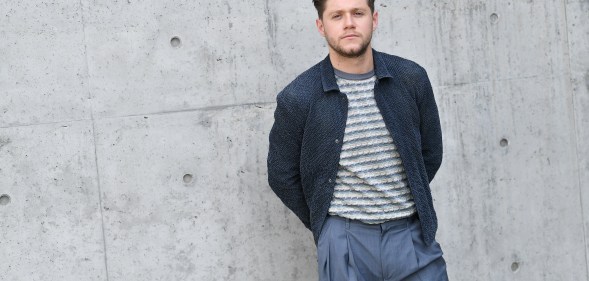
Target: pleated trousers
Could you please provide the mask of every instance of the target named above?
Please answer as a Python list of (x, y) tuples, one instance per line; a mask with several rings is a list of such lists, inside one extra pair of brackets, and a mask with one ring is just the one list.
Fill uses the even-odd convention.
[(335, 216), (329, 216), (326, 221), (321, 232), (317, 247), (319, 281), (448, 281), (446, 265), (440, 245), (436, 241), (428, 246), (423, 242), (420, 223), (416, 216), (409, 218), (391, 221), (374, 225)]

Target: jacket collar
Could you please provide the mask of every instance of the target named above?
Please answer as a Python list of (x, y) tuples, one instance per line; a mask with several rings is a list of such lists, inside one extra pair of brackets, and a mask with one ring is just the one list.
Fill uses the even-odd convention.
[[(336, 80), (334, 70), (328, 55), (320, 64), (321, 76), (324, 93), (326, 93), (330, 91), (339, 90)], [(375, 75), (379, 81), (381, 78), (394, 78), (390, 72), (386, 66), (384, 61), (383, 54), (372, 49), (375, 71)]]

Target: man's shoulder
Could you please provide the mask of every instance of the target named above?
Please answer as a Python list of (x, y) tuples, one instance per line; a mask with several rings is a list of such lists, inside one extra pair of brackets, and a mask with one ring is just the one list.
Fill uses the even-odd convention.
[(318, 62), (313, 66), (303, 72), (296, 77), (288, 86), (293, 87), (296, 89), (301, 89), (310, 90), (315, 88), (318, 89), (322, 89), (321, 65), (322, 62)]
[(411, 60), (398, 56), (381, 52), (375, 53), (382, 64), (390, 71), (397, 75), (405, 77), (413, 77), (423, 75), (426, 73), (425, 69), (417, 63)]
[(297, 97), (297, 99), (307, 99), (310, 97), (323, 90), (321, 72), (321, 61), (313, 66), (306, 70), (300, 74), (285, 87), (278, 95), (285, 95), (289, 96), (293, 98)]

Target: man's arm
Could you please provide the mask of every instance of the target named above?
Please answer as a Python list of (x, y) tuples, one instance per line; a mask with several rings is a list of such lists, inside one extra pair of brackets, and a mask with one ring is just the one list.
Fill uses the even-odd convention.
[(268, 169), (268, 179), (270, 187), (288, 208), (294, 212), (307, 228), (310, 228), (310, 213), (302, 188), (300, 170), (300, 153), (305, 119), (302, 112), (296, 109), (298, 105), (290, 93), (288, 93), (288, 87), (277, 95), (277, 106), (274, 115), (275, 120), (269, 136), (269, 150), (267, 163)]
[(420, 133), (421, 137), (422, 153), (429, 182), (432, 181), (442, 162), (443, 149), (441, 128), (438, 111), (431, 85), (425, 69), (421, 68), (417, 86), (419, 100), (418, 101), (418, 107), (420, 115)]

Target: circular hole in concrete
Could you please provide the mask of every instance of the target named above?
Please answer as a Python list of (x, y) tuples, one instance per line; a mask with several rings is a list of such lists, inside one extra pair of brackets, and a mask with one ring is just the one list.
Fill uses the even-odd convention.
[(183, 179), (184, 183), (188, 184), (192, 182), (193, 180), (193, 176), (190, 174), (185, 174), (183, 177)]
[(4, 194), (2, 195), (0, 195), (0, 205), (5, 205), (9, 204), (11, 200), (9, 195)]
[(509, 141), (508, 140), (504, 138), (505, 139), (501, 139), (500, 142), (500, 146), (503, 147), (507, 147), (509, 145)]
[(519, 262), (514, 262), (511, 264), (511, 268), (512, 272), (517, 272), (519, 270), (520, 266)]
[(171, 46), (176, 48), (181, 46), (181, 41), (179, 37), (175, 36), (171, 38), (170, 42)]
[(499, 19), (499, 15), (495, 13), (493, 13), (490, 15), (490, 19), (492, 23), (496, 23)]

